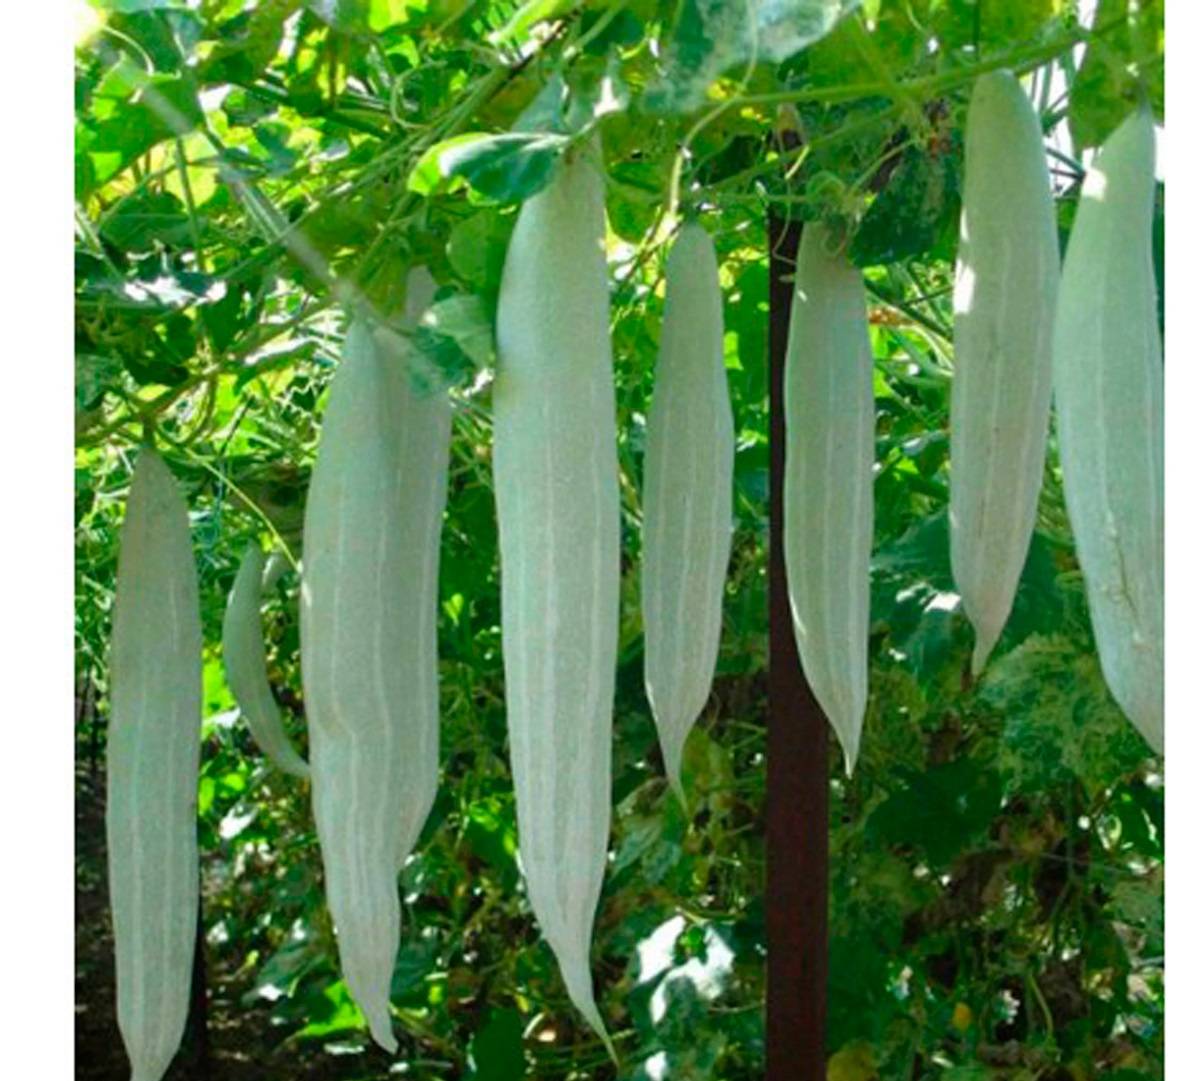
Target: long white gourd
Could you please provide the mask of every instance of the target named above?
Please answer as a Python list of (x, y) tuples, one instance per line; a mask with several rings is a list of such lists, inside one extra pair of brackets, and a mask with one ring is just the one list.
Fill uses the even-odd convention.
[(1054, 338), (1054, 395), (1064, 492), (1086, 590), (1100, 661), (1109, 689), (1124, 712), (1156, 751), (1163, 752), (1163, 358), (1156, 312), (1156, 285), (1152, 251), (1155, 137), (1152, 116), (1139, 109), (1110, 136), (1087, 172), (1065, 260)]
[(262, 593), (267, 574), (266, 559), (257, 541), (252, 541), (246, 551), (229, 596), (222, 628), (222, 649), (228, 683), (239, 709), (259, 747), (278, 768), (297, 777), (309, 778), (309, 766), (292, 745), (283, 727), (282, 716), (267, 678), (265, 643), (261, 614)]
[(196, 818), (202, 700), (202, 635), (197, 581), (187, 506), (167, 466), (155, 451), (144, 447), (137, 460), (121, 533), (111, 651), (111, 713), (108, 737), (106, 826), (110, 893), (115, 943), (118, 1023), (131, 1063), (133, 1081), (160, 1081), (180, 1044), (187, 1015), (198, 913), (199, 872)]
[(860, 272), (842, 255), (831, 252), (826, 228), (812, 223), (802, 231), (785, 365), (786, 459), (784, 489), (784, 550), (790, 602), (798, 649), (807, 681), (842, 745), (848, 774), (857, 757), (867, 696), (870, 564), (873, 523), (874, 403), (872, 355), (867, 327), (865, 290)]
[(647, 419), (644, 474), (642, 604), (645, 640), (645, 679), (668, 777), (682, 803), (681, 761), (685, 740), (710, 693), (719, 647), (723, 593), (732, 537), (732, 482), (735, 447), (733, 421), (724, 362), (722, 304), (717, 259), (711, 239), (700, 225), (690, 222), (681, 228), (667, 261), (665, 307), (653, 398)]
[[(401, 927), (396, 874), (418, 838), (436, 792), (438, 762), (437, 577), (440, 535), (447, 485), (450, 409), (445, 389), (414, 390), (407, 348), (397, 335), (377, 333), (357, 319), (348, 332), (342, 360), (331, 387), (305, 515), (301, 610), (302, 671), (308, 717), (314, 815), (322, 850), (328, 903), (337, 932), (343, 975), (377, 1042), (392, 1052), (397, 1047), (389, 1015), (389, 993)], [(432, 298), (432, 280), (414, 271), (409, 280), (408, 315), (414, 319)]]
[(1008, 619), (1030, 544), (1044, 468), (1052, 386), (1052, 340), (1060, 264), (1054, 205), (1041, 128), (1033, 105), (1013, 74), (998, 70), (977, 79), (967, 117), (964, 191), (954, 298), (955, 367), (951, 398), (950, 548), (953, 576), (976, 635), (971, 670), (981, 672)]
[(609, 329), (602, 176), (582, 155), (567, 161), (551, 185), (528, 200), (520, 211), (503, 269), (497, 321), (498, 367), (494, 391), (494, 475), (500, 535), (502, 626), (507, 709), (521, 860), (534, 913), (557, 958), (571, 1000), (597, 1032), (607, 1039), (594, 999), (589, 961), (591, 934), (605, 867), (610, 824), (612, 719), (619, 608), (619, 501), (613, 373)]

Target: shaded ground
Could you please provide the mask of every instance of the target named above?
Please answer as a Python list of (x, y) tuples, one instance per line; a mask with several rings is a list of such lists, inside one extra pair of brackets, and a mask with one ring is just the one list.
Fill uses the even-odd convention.
[[(108, 906), (104, 825), (104, 777), (102, 764), (94, 771), (83, 760), (76, 767), (75, 846), (76, 860), (76, 962), (75, 1026), (76, 1078), (80, 1081), (129, 1081), (129, 1068), (116, 1024), (113, 947)], [(333, 1057), (316, 1045), (282, 1044), (279, 1030), (271, 1025), (266, 1011), (246, 1007), (240, 1000), (249, 986), (233, 978), (233, 973), (211, 967), (211, 950), (207, 978), (207, 1052), (193, 1030), (164, 1081), (371, 1081), (388, 1077), (389, 1058), (379, 1050)]]

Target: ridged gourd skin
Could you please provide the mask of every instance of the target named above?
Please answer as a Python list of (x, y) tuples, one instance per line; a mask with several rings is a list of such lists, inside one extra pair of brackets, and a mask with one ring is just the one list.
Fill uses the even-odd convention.
[[(301, 599), (302, 673), (309, 727), (313, 806), (325, 872), (327, 901), (337, 931), (342, 973), (377, 1042), (391, 1052), (397, 1047), (389, 1016), (389, 993), (401, 927), (397, 874), (417, 840), (435, 796), (438, 772), (437, 574), (441, 528), (446, 495), (451, 413), (444, 387), (415, 391), (407, 348), (396, 335), (380, 334), (359, 318), (352, 323), (330, 392), (306, 507)], [(409, 276), (407, 314), (419, 313), (432, 297), (432, 279), (416, 270)]]
[(262, 594), (268, 575), (275, 576), (278, 563), (268, 568), (267, 560), (257, 541), (252, 541), (247, 548), (228, 598), (222, 631), (222, 649), (228, 684), (241, 713), (258, 746), (273, 764), (282, 771), (304, 779), (309, 777), (309, 765), (296, 751), (284, 730), (281, 712), (268, 682), (264, 633), (261, 615)]
[(971, 671), (980, 674), (1009, 617), (1034, 528), (1046, 454), (1053, 370), (1052, 343), (1060, 264), (1055, 211), (1040, 123), (1033, 105), (1013, 74), (998, 70), (977, 79), (967, 115), (964, 192), (954, 298), (955, 365), (950, 412), (950, 545), (953, 576), (976, 637)]
[(1101, 667), (1114, 699), (1156, 752), (1163, 753), (1163, 546), (1163, 358), (1157, 316), (1152, 231), (1155, 191), (1153, 118), (1141, 109), (1126, 119), (1104, 144), (1087, 172), (1066, 255), (1054, 336), (1054, 397), (1064, 492), (1086, 590)]
[(784, 550), (789, 596), (797, 645), (806, 679), (842, 745), (848, 775), (852, 771), (858, 752), (867, 697), (870, 572), (873, 518), (874, 411), (872, 354), (868, 332), (866, 296), (861, 274), (843, 255), (830, 251), (827, 228), (816, 222), (805, 226), (799, 252), (785, 364), (785, 407)]
[(499, 526), (502, 630), (507, 711), (521, 861), (532, 907), (543, 934), (556, 955), (571, 1000), (597, 1032), (608, 1040), (594, 999), (589, 960), (591, 935), (605, 867), (610, 824), (612, 718), (618, 633), (620, 530), (614, 381), (609, 330), (603, 182), (595, 167), (576, 151), (550, 185), (523, 204), (505, 258), (497, 317), (498, 366), (494, 390), (494, 478)]
[(685, 740), (709, 696), (718, 655), (724, 586), (732, 538), (733, 502), (734, 428), (724, 361), (722, 302), (717, 259), (711, 237), (695, 222), (683, 225), (667, 259), (664, 319), (653, 396), (647, 419), (644, 467), (642, 604), (645, 642), (645, 679), (669, 781), (683, 803), (681, 764)]
[(187, 505), (168, 467), (154, 450), (143, 447), (138, 456), (121, 531), (111, 649), (111, 712), (108, 735), (106, 825), (110, 897), (115, 945), (118, 1025), (131, 1062), (133, 1081), (160, 1081), (179, 1047), (187, 1018), (198, 913), (199, 866), (197, 832), (197, 800), (202, 710), (202, 635), (197, 578)]

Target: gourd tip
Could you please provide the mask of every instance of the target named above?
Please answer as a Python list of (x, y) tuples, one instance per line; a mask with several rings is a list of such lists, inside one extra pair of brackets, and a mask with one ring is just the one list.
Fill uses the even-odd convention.
[(593, 1002), (591, 1014), (586, 1018), (601, 1040), (610, 1059), (619, 1072), (621, 1063), (613, 1042)]
[(843, 738), (842, 733), (834, 729), (842, 749), (845, 773), (847, 779), (851, 779), (856, 764), (859, 750), (859, 742), (857, 737), (851, 738)]
[[(620, 1065), (614, 1046), (599, 1011), (590, 983), (591, 978), (585, 966), (582, 972), (564, 969), (569, 997), (587, 1023), (602, 1041), (610, 1057), (616, 1066)], [(587, 980), (586, 984), (580, 980)]]
[(395, 1054), (398, 1050), (399, 1045), (391, 1026), (390, 1018), (385, 1017), (381, 1018), (377, 1017), (368, 1020), (370, 1033), (375, 1042), (385, 1049), (390, 1054)]
[(671, 790), (678, 801), (686, 818), (689, 814), (689, 807), (679, 768), (675, 768), (668, 771), (668, 779)]
[(600, 1035), (611, 1061), (618, 1072), (622, 1069), (622, 1065), (612, 1040), (606, 1030), (602, 1030)]

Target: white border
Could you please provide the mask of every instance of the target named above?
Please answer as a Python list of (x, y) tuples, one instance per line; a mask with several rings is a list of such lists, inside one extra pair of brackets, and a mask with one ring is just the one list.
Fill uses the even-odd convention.
[[(1200, 641), (1197, 618), (1200, 547), (1196, 403), (1200, 388), (1197, 369), (1194, 325), (1190, 316), (1196, 292), (1195, 261), (1200, 239), (1200, 209), (1186, 185), (1173, 198), (1168, 185), (1165, 370), (1166, 490), (1166, 743), (1171, 762), (1184, 772), (1167, 771), (1166, 935), (1168, 963), (1167, 1017), (1178, 1023), (1167, 1025), (1167, 1075), (1180, 1079), (1195, 1075), (1200, 1049), (1188, 1030), (1200, 1007), (1200, 986), (1192, 977), (1200, 963), (1200, 922), (1196, 918), (1200, 873), (1193, 830), (1200, 824), (1200, 787), (1190, 775), (1190, 764), (1200, 753), (1197, 645)], [(1200, 102), (1196, 65), (1190, 62), (1189, 46), (1198, 40), (1196, 32), (1199, 21), (1195, 0), (1173, 0), (1167, 6), (1167, 115), (1184, 118), (1178, 137), (1170, 142), (1171, 160), (1163, 162), (1163, 172), (1184, 178), (1195, 174), (1200, 165), (1196, 141), (1183, 137), (1190, 129), (1188, 119)], [(1165, 157), (1167, 140), (1159, 141)]]
[(69, 3), (28, 5), (0, 73), (6, 154), (0, 184), (4, 316), (0, 347), (4, 371), (0, 452), (4, 467), (4, 524), (0, 534), (4, 621), (0, 646), (5, 769), (0, 791), (0, 820), (4, 823), (6, 887), (0, 894), (0, 920), (7, 930), (5, 967), (11, 978), (0, 982), (0, 1014), (16, 1022), (2, 1054), (8, 1076), (70, 1077), (74, 1043), (73, 674), (73, 318), (72, 314), (73, 100), (72, 44), (77, 10)]

